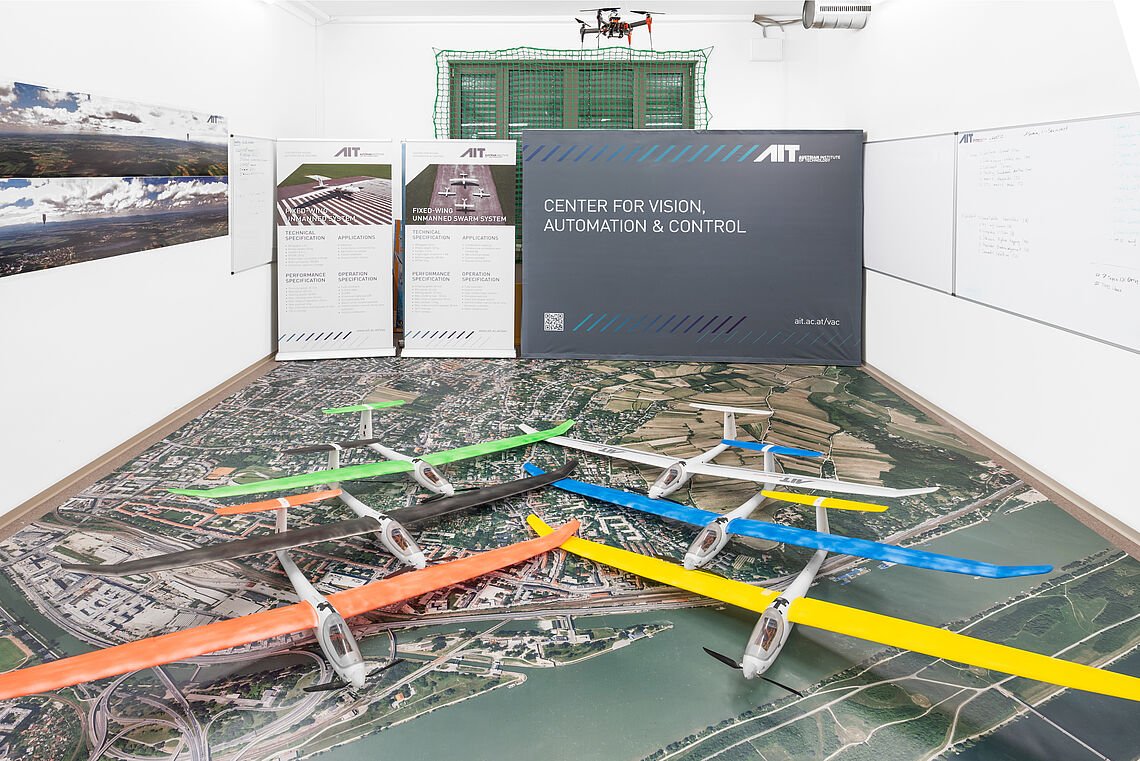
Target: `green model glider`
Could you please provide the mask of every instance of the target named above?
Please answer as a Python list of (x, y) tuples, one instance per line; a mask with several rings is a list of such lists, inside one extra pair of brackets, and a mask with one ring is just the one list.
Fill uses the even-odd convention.
[[(299, 475), (220, 487), (211, 489), (172, 489), (168, 491), (176, 494), (214, 498), (253, 494), (298, 488), (411, 471), (416, 467), (416, 461), (394, 460), (349, 466)], [(568, 420), (555, 428), (429, 454), (417, 459), (432, 465), (438, 465), (502, 451), (540, 441), (566, 433), (574, 424), (574, 420)]]

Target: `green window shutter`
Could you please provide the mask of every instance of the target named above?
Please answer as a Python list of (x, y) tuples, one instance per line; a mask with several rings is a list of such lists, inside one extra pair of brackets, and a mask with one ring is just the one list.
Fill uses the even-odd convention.
[(508, 72), (508, 120), (506, 137), (517, 140), (524, 129), (543, 128), (558, 128), (563, 126), (564, 95), (563, 86), (563, 72), (561, 66), (534, 65), (523, 68), (513, 67)]
[(583, 67), (579, 72), (579, 99), (577, 127), (587, 129), (631, 129), (636, 126), (635, 113), (634, 72), (631, 67), (608, 66), (604, 67)]

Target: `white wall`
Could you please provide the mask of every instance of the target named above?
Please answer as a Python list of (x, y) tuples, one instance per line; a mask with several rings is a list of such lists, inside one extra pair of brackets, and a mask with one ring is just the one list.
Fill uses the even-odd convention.
[(786, 121), (791, 127), (864, 128), (870, 140), (877, 140), (1120, 113), (1138, 109), (1137, 83), (1113, 3), (1107, 0), (1058, 2), (1050, 0), (888, 0), (877, 5), (866, 28), (860, 31), (806, 30), (793, 25), (788, 32)]
[[(867, 29), (857, 32), (794, 31), (789, 34), (787, 122), (797, 126), (865, 128), (871, 140), (1140, 111), (1140, 91), (1111, 2), (950, 2), (946, 0), (891, 0), (876, 7)], [(1136, 431), (1140, 429), (1140, 406), (1132, 390), (1140, 373), (1140, 355), (885, 276), (867, 272), (865, 360), (1102, 509), (1140, 531), (1140, 507), (1130, 483), (1137, 455)]]
[[(413, 139), (434, 137), (432, 118), (436, 89), (435, 49), (468, 50), (492, 50), (524, 46), (563, 49), (579, 48), (578, 26), (569, 18), (536, 17), (524, 19), (393, 19), (378, 23), (334, 23), (318, 28), (318, 48), (323, 74), (322, 134), (327, 137), (379, 135)], [(752, 38), (760, 36), (761, 30), (746, 17), (712, 20), (664, 15), (655, 21), (653, 43), (657, 50), (688, 50), (714, 46), (706, 71), (706, 90), (712, 129), (783, 127), (783, 64), (750, 62)], [(643, 28), (635, 30), (635, 48), (647, 49)], [(611, 39), (609, 47), (626, 47)]]
[[(219, 238), (0, 279), (0, 513), (10, 510), (271, 353), (271, 269), (267, 266), (230, 276), (229, 238)], [(314, 27), (258, 0), (186, 0), (178, 2), (0, 2), (0, 78), (227, 115), (231, 132), (259, 135), (312, 134), (316, 131)]]

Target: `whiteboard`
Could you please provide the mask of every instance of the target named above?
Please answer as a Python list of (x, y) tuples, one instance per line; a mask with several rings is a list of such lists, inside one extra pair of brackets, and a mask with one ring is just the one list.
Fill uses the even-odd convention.
[(1134, 350), (1140, 350), (1140, 114), (1070, 122), (963, 133), (957, 143), (956, 286), (957, 295)]
[(234, 274), (273, 261), (275, 236), (274, 201), (276, 194), (275, 165), (275, 141), (271, 139), (231, 135), (229, 149), (229, 228), (232, 262), (231, 269)]
[(866, 268), (950, 293), (953, 288), (954, 178), (955, 135), (949, 134), (867, 143), (864, 147), (864, 264)]

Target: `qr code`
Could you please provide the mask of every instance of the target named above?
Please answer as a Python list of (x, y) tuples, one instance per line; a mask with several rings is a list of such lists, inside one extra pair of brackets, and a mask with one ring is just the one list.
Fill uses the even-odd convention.
[(564, 330), (564, 313), (556, 313), (546, 312), (543, 317), (543, 323), (544, 331), (549, 332), (559, 332)]

